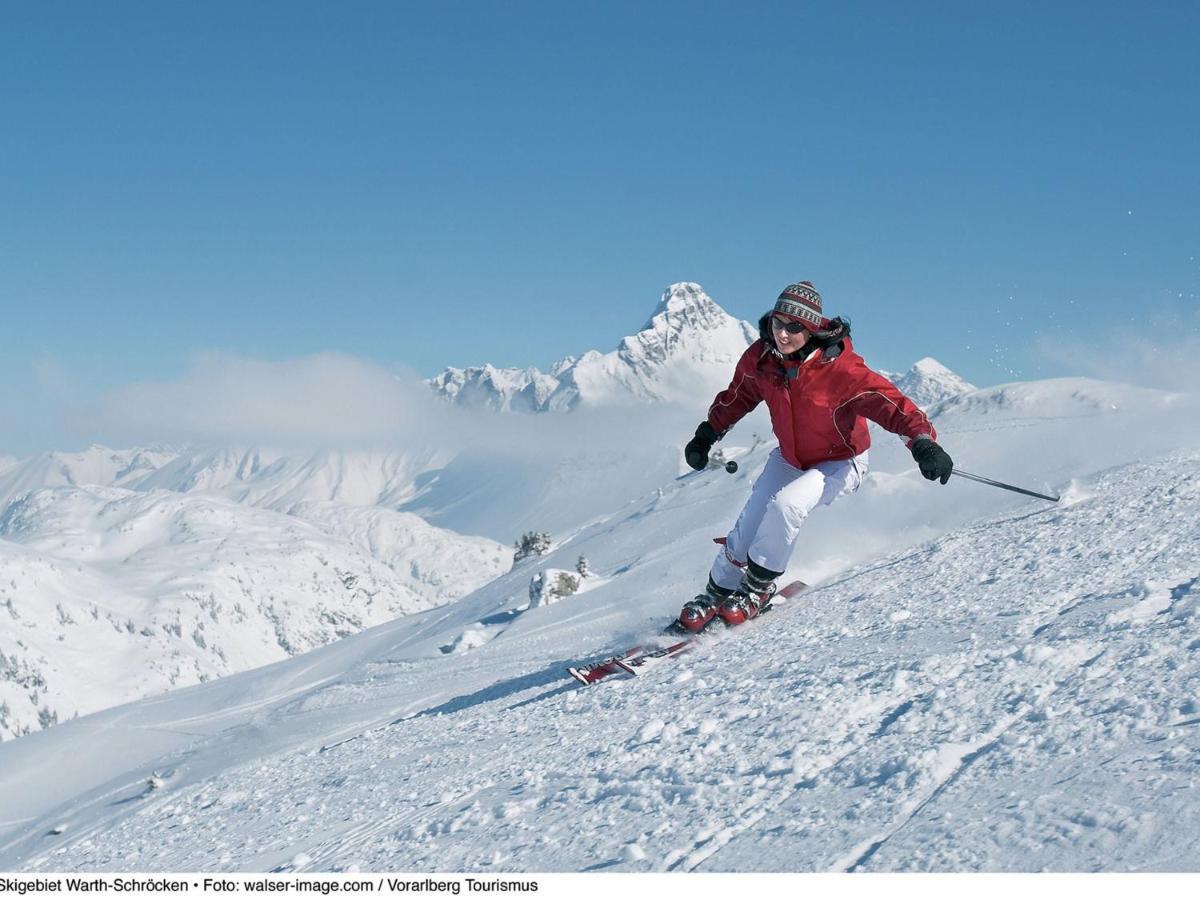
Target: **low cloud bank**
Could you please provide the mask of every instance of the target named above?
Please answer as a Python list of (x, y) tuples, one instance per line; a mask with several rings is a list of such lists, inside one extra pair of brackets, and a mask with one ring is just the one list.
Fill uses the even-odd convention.
[(172, 381), (133, 383), (102, 394), (89, 409), (72, 414), (73, 431), (112, 446), (140, 446), (154, 444), (220, 444), (266, 446), (288, 451), (321, 447), (390, 449), (432, 446), (473, 455), (553, 459), (567, 452), (614, 452), (633, 449), (650, 435), (676, 434), (682, 447), (712, 400), (698, 395), (693, 409), (667, 406), (597, 409), (569, 415), (523, 415), (457, 408), (436, 397), (414, 371), (388, 369), (377, 363), (331, 352), (271, 362), (221, 352), (197, 355), (185, 374)]
[(1083, 340), (1069, 334), (1043, 337), (1036, 346), (1040, 354), (1082, 374), (1106, 380), (1192, 394), (1200, 382), (1200, 311), (1191, 315), (1157, 315), (1137, 324), (1105, 333), (1098, 338)]
[(331, 352), (273, 362), (223, 353), (197, 354), (185, 374), (173, 381), (133, 383), (103, 394), (90, 412), (80, 417), (81, 428), (105, 435), (105, 442), (128, 445), (160, 442), (185, 443), (221, 443), (305, 447), (332, 444), (384, 444), (405, 440), (440, 424), (433, 416), (436, 411), (421, 397), (417, 377), (409, 373), (394, 374), (376, 364)]

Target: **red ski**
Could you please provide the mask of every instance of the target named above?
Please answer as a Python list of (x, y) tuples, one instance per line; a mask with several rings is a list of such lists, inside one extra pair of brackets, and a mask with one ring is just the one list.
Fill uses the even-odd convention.
[[(608, 677), (622, 672), (636, 676), (657, 665), (694, 649), (709, 629), (685, 637), (666, 646), (638, 645), (630, 648), (620, 654), (608, 657), (594, 663), (568, 667), (567, 671), (573, 678), (583, 684), (593, 684)], [(772, 599), (790, 599), (808, 587), (803, 581), (793, 581), (777, 592)], [(772, 606), (763, 611), (769, 612)], [(714, 618), (713, 623), (721, 620)]]

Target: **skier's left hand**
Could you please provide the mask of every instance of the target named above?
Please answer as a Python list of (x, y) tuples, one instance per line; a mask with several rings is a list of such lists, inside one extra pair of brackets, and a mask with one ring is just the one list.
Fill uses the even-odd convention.
[(911, 452), (920, 469), (922, 475), (929, 480), (940, 480), (943, 485), (947, 483), (953, 471), (953, 461), (943, 448), (930, 438), (921, 438), (914, 442), (911, 448)]

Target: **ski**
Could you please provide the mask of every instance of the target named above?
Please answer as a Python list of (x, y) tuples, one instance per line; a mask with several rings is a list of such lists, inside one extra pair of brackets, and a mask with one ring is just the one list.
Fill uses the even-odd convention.
[(667, 646), (659, 647), (639, 645), (628, 649), (622, 653), (593, 663), (575, 667), (568, 667), (567, 671), (575, 679), (583, 684), (591, 684), (622, 671), (632, 675), (638, 674), (638, 670), (649, 666), (652, 660), (667, 658), (682, 652), (698, 640), (704, 632), (700, 632)]
[[(619, 654), (613, 655), (589, 664), (568, 667), (567, 672), (574, 679), (584, 685), (594, 684), (611, 676), (622, 673), (635, 676), (692, 650), (711, 630), (711, 625), (720, 621), (714, 617), (709, 627), (666, 646), (636, 645)], [(792, 598), (808, 587), (803, 581), (793, 581), (778, 591), (764, 613), (771, 612), (775, 600)], [(666, 634), (678, 634), (668, 629)]]

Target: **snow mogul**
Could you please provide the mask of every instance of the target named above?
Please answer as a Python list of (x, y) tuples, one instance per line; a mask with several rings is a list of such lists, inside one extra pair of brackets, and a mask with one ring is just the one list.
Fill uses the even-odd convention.
[(774, 581), (786, 570), (804, 520), (814, 510), (858, 489), (867, 473), (870, 438), (865, 418), (904, 438), (924, 478), (948, 483), (954, 462), (936, 441), (936, 430), (923, 412), (888, 379), (869, 368), (852, 347), (849, 320), (823, 317), (821, 296), (809, 281), (800, 281), (783, 289), (772, 310), (759, 319), (760, 336), (740, 358), (728, 388), (719, 393), (684, 451), (687, 464), (698, 471), (707, 467), (711, 447), (760, 402), (766, 402), (778, 441), (739, 516), (712, 565), (706, 590), (682, 607), (676, 630), (698, 632), (717, 616), (732, 626), (753, 618), (768, 606), (775, 591)]

